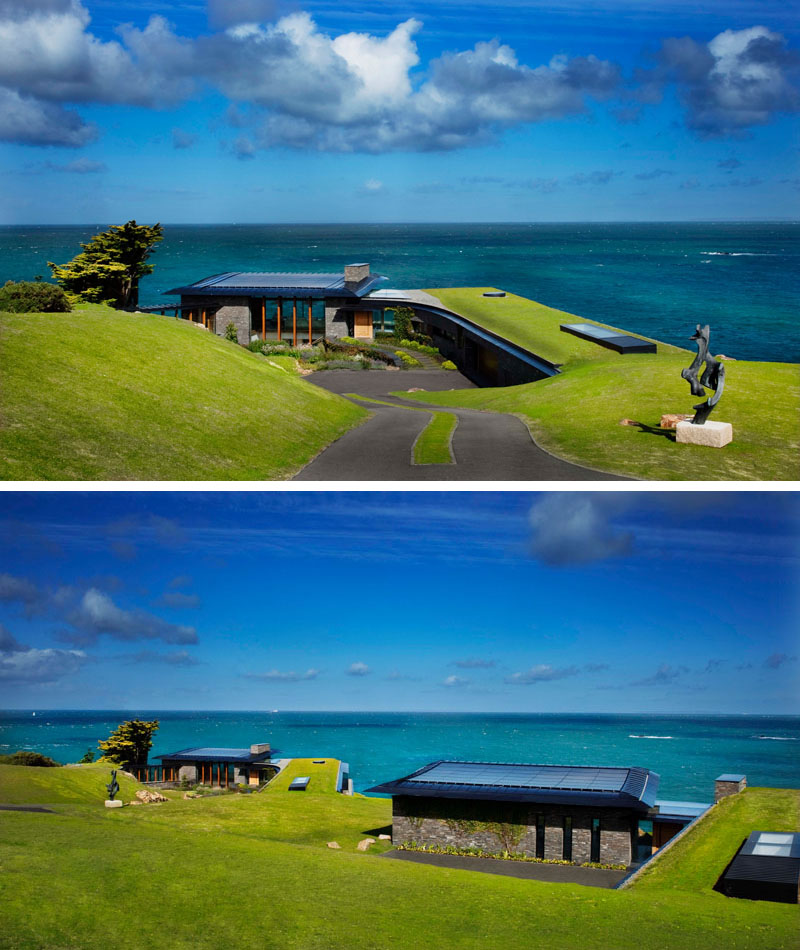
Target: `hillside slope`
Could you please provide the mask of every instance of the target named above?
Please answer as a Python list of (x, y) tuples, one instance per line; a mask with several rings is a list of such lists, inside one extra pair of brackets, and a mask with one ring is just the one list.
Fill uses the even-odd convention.
[(183, 321), (155, 315), (127, 314), (96, 305), (68, 314), (0, 314), (0, 479), (179, 480), (281, 479), (293, 474), (327, 445), (367, 416), (365, 410), (338, 396), (312, 386), (281, 367)]

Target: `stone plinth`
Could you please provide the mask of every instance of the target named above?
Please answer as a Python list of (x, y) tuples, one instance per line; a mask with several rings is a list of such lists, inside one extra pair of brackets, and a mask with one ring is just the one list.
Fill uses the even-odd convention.
[(726, 422), (708, 421), (700, 425), (696, 425), (688, 421), (681, 421), (676, 424), (676, 441), (679, 443), (701, 445), (720, 448), (731, 442), (733, 437), (732, 425)]
[(105, 800), (105, 808), (119, 808), (123, 807), (123, 802), (119, 800)]

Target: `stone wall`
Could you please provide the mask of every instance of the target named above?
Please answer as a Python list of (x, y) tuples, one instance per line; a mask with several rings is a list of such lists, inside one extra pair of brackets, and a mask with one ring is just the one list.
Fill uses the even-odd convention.
[(336, 340), (349, 335), (348, 319), (353, 320), (352, 311), (348, 312), (340, 309), (344, 304), (353, 302), (342, 299), (327, 298), (325, 302), (325, 338), (331, 340)]
[(747, 784), (746, 776), (741, 776), (721, 777), (715, 780), (715, 804), (722, 799), (743, 791)]
[(233, 323), (237, 331), (238, 343), (245, 345), (250, 342), (250, 319), (249, 298), (240, 296), (223, 297), (217, 296), (183, 296), (181, 302), (184, 308), (195, 308), (199, 314), (205, 309), (215, 314), (214, 328), (216, 335), (224, 337), (228, 323)]
[(625, 809), (576, 807), (557, 805), (537, 805), (503, 802), (395, 796), (393, 802), (393, 840), (395, 844), (413, 841), (417, 844), (479, 848), (488, 852), (514, 851), (532, 857), (536, 857), (536, 831), (537, 817), (542, 816), (544, 828), (544, 859), (563, 860), (563, 818), (572, 817), (572, 860), (578, 864), (591, 861), (591, 830), (593, 818), (600, 818), (600, 862), (629, 865), (632, 861), (637, 815)]

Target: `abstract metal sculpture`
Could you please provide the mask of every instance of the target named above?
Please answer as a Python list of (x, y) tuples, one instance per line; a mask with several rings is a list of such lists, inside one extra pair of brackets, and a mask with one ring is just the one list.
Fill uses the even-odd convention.
[[(725, 368), (721, 362), (708, 354), (708, 348), (710, 332), (709, 324), (702, 327), (698, 324), (695, 332), (690, 339), (697, 341), (698, 352), (690, 366), (682, 371), (681, 376), (689, 382), (693, 396), (707, 396), (704, 386), (714, 389), (714, 393), (705, 401), (694, 406), (695, 414), (691, 422), (697, 425), (701, 425), (705, 423), (712, 410), (719, 400), (724, 388)], [(700, 367), (705, 362), (705, 369), (698, 381), (698, 374)]]
[(108, 801), (114, 801), (115, 795), (120, 789), (119, 785), (116, 778), (116, 770), (112, 770), (111, 773), (112, 781), (107, 786), (106, 785), (109, 797)]

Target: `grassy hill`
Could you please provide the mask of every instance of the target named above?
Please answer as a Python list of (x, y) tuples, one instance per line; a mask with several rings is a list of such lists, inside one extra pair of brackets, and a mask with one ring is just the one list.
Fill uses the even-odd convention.
[[(727, 853), (747, 827), (796, 828), (800, 792), (754, 788), (720, 808), (674, 848), (664, 869), (621, 892), (529, 881), (382, 859), (376, 843), (367, 854), (356, 851), (357, 840), (377, 831), (391, 820), (389, 800), (339, 796), (332, 791), (336, 760), (319, 767), (300, 759), (280, 781), (263, 793), (183, 801), (178, 792), (167, 804), (105, 810), (97, 787), (108, 773), (95, 765), (76, 769), (28, 769), (13, 778), (14, 798), (25, 798), (28, 779), (52, 802), (64, 797), (58, 786), (77, 775), (87, 782), (85, 799), (54, 804), (54, 815), (0, 811), (0, 899), (3, 903), (0, 946), (20, 950), (72, 948), (134, 950), (151, 946), (205, 950), (233, 941), (238, 948), (321, 948), (484, 948), (491, 946), (553, 950), (574, 946), (620, 950), (632, 946), (662, 950), (781, 950), (795, 947), (800, 910), (794, 906), (727, 899), (710, 888)], [(295, 773), (313, 776), (307, 793), (288, 792), (285, 785)], [(9, 766), (0, 766), (0, 802), (7, 796)], [(335, 839), (342, 850), (326, 848)]]
[[(698, 398), (692, 397), (680, 371), (692, 361), (690, 352), (658, 343), (658, 353), (621, 355), (558, 330), (559, 323), (572, 316), (510, 294), (505, 298), (481, 298), (481, 288), (429, 291), (460, 313), (562, 366), (562, 372), (557, 377), (517, 386), (397, 395), (447, 407), (480, 409), (517, 414), (526, 422), (538, 444), (559, 457), (609, 473), (657, 480), (792, 480), (800, 477), (800, 365), (735, 361), (726, 363), (725, 391), (712, 418), (732, 423), (735, 440), (720, 450), (674, 443), (674, 432), (658, 428), (662, 413), (690, 413)], [(639, 425), (620, 426), (621, 419), (631, 419)]]
[(291, 372), (188, 323), (161, 316), (127, 314), (97, 305), (67, 314), (0, 314), (0, 367), (4, 381), (0, 393), (0, 479), (163, 480), (208, 480), (279, 479), (292, 475), (332, 441), (368, 416), (365, 410), (340, 397), (308, 384)]

